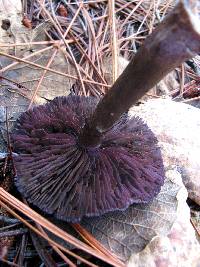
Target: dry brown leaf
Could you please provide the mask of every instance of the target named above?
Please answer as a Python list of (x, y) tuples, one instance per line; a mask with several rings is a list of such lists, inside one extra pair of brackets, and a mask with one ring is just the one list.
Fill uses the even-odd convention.
[[(1, 134), (5, 135), (5, 118), (3, 118), (3, 114), (5, 114), (5, 107), (8, 107), (8, 116), (9, 120), (14, 121), (18, 118), (21, 113), (27, 110), (39, 80), (44, 71), (35, 67), (28, 65), (23, 64), (19, 64), (3, 74), (3, 78), (4, 77), (14, 81), (15, 83), (9, 81), (4, 79), (0, 79), (0, 104), (1, 108), (0, 125), (0, 137), (1, 141), (3, 138)], [(35, 98), (34, 104), (42, 104), (46, 103), (46, 99), (50, 100), (57, 96), (67, 95), (70, 93), (70, 89), (73, 83), (73, 80), (53, 73), (47, 72), (45, 75), (41, 85)], [(61, 52), (58, 52), (53, 62), (52, 63), (51, 68), (66, 73), (73, 73), (73, 69), (71, 65), (66, 63), (64, 56)], [(37, 63), (45, 66), (50, 58), (52, 54), (52, 49), (43, 54), (30, 59)], [(1, 57), (0, 62), (3, 68), (12, 62), (6, 58)], [(11, 129), (13, 124), (14, 123), (10, 123)], [(0, 146), (2, 146), (2, 142), (0, 142)], [(5, 151), (3, 147), (1, 151)]]
[[(0, 78), (0, 106), (4, 107), (8, 106), (8, 114), (15, 118), (18, 117), (21, 112), (26, 110), (36, 88), (40, 78), (44, 72), (43, 70), (27, 64), (19, 63), (0, 74), (4, 77), (12, 80), (19, 84), (15, 84)], [(28, 44), (34, 41), (42, 41), (46, 40), (46, 35), (45, 31), (49, 26), (48, 22), (41, 24), (33, 30), (25, 27), (22, 23), (22, 9), (20, 1), (10, 0), (8, 1), (4, 0), (0, 2), (0, 26), (6, 18), (10, 21), (10, 26), (7, 30), (0, 28), (0, 41), (1, 45), (7, 45), (15, 43), (24, 43)], [(74, 80), (53, 73), (47, 72), (39, 88), (38, 93), (34, 99), (34, 104), (42, 104), (46, 102), (46, 99), (52, 99), (57, 96), (64, 95), (68, 95), (71, 87), (74, 82)], [(1, 47), (1, 50), (21, 58), (29, 56), (38, 51), (48, 46), (40, 45), (22, 45), (15, 47)], [(51, 68), (64, 73), (74, 74), (74, 69), (65, 57), (62, 51), (58, 51), (50, 67)], [(46, 66), (56, 48), (51, 48), (36, 55), (28, 59), (29, 61)], [(15, 61), (2, 56), (0, 58), (0, 66), (2, 69)]]
[(29, 43), (35, 41), (45, 41), (46, 37), (45, 29), (46, 31), (49, 27), (49, 22), (41, 23), (37, 28), (33, 29), (28, 28), (23, 25), (22, 6), (21, 1), (15, 0), (2, 0), (0, 3), (0, 26), (4, 25), (6, 23), (8, 27), (0, 27), (0, 43), (1, 45), (6, 44), (7, 46), (1, 47), (1, 50), (10, 54), (14, 53), (19, 56), (24, 56), (28, 50), (32, 49), (33, 50), (43, 46), (35, 45), (21, 45), (18, 47), (10, 46), (8, 45), (19, 43)]
[[(38, 94), (39, 97), (36, 102), (37, 104), (41, 104), (41, 97), (43, 97), (50, 100), (57, 96), (68, 95), (71, 87), (74, 81), (65, 77), (53, 73), (47, 72), (39, 89)], [(30, 90), (29, 96), (31, 96), (36, 87), (39, 80), (44, 71), (33, 66), (23, 64), (19, 64), (14, 70), (7, 71), (6, 74), (10, 77), (15, 77), (15, 81), (21, 84), (25, 87)], [(58, 51), (56, 56), (50, 67), (64, 73), (72, 74), (73, 70), (72, 66), (66, 60), (62, 52)], [(31, 61), (40, 65), (46, 66), (54, 50), (51, 49), (40, 55), (32, 57)], [(47, 101), (42, 101), (45, 102)]]
[(180, 183), (175, 180), (167, 173), (166, 176), (168, 176), (162, 189), (158, 196), (149, 204), (138, 204), (130, 206), (126, 211), (111, 212), (104, 215), (105, 216), (83, 219), (82, 225), (93, 234), (96, 239), (112, 252), (118, 256), (122, 261), (127, 261), (132, 254), (140, 251), (150, 242), (153, 237), (166, 234), (171, 229), (172, 225), (176, 218), (177, 205), (178, 203), (177, 196), (182, 187), (181, 187)]

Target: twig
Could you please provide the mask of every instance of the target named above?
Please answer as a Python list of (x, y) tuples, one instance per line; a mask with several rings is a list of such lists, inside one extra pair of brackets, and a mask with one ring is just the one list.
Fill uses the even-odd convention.
[[(38, 41), (33, 42), (19, 43), (7, 44), (9, 43), (0, 43), (0, 47), (9, 47), (24, 46), (40, 45), (46, 45), (50, 44), (57, 45), (59, 42), (60, 46), (63, 42), (64, 41), (56, 40), (51, 40), (49, 41), (40, 41), (36, 42)], [(66, 42), (71, 43), (72, 43), (75, 41), (71, 39), (72, 40), (68, 39), (70, 40), (66, 40)]]
[[(48, 50), (52, 49), (54, 47), (53, 45), (48, 47), (47, 47), (37, 51), (23, 58), (23, 60), (29, 59), (30, 58), (34, 56), (42, 53), (47, 51)], [(5, 67), (0, 70), (0, 73), (3, 73), (13, 67), (19, 64), (19, 62), (22, 62), (22, 61), (17, 60), (18, 62), (14, 62), (9, 65)], [(4, 56), (8, 56), (8, 54), (4, 54)], [(26, 63), (29, 64), (28, 60)], [(13, 59), (15, 58), (10, 57)]]
[[(0, 80), (1, 79), (5, 80), (10, 83), (7, 83), (13, 88), (11, 89), (16, 91), (14, 92), (16, 92), (20, 95), (30, 100), (31, 100), (31, 98), (27, 92), (27, 91), (31, 91), (29, 89), (15, 81), (10, 79), (6, 77), (0, 76)], [(11, 91), (8, 89), (7, 89), (7, 90)]]
[(135, 8), (133, 8), (122, 24), (121, 27), (121, 32), (123, 28), (128, 21), (132, 15), (139, 7), (143, 1), (144, 0), (140, 0), (136, 5)]
[[(98, 76), (102, 81), (102, 82), (106, 84), (106, 81), (105, 80), (99, 72), (95, 65), (87, 54), (79, 43), (75, 41), (77, 43), (75, 44), (79, 47), (78, 48), (82, 53), (85, 58), (86, 56), (86, 58), (89, 62), (96, 72), (96, 73)], [(75, 38), (73, 34), (71, 32), (71, 34), (74, 39), (75, 40)]]
[(30, 235), (35, 248), (39, 256), (42, 260), (45, 265), (46, 266), (57, 267), (57, 264), (56, 263), (51, 256), (44, 247), (44, 244), (43, 246), (42, 241), (38, 235), (34, 232), (30, 231)]
[(17, 261), (19, 265), (19, 266), (23, 266), (23, 262), (24, 262), (25, 255), (24, 255), (26, 250), (27, 244), (28, 235), (24, 234), (22, 237), (21, 242), (18, 258), (18, 261)]
[(13, 230), (5, 232), (4, 230), (4, 232), (0, 232), (0, 238), (7, 237), (15, 236), (24, 234), (28, 232), (28, 230), (26, 229), (20, 228), (22, 229)]
[[(65, 40), (65, 38), (62, 33), (62, 29), (55, 16), (55, 21), (58, 23), (56, 24), (53, 19), (49, 13), (45, 8), (44, 5), (41, 4), (39, 0), (37, 0), (37, 1), (44, 12), (50, 20), (58, 32), (63, 41), (67, 48), (70, 54), (75, 66), (79, 79), (81, 83), (84, 95), (86, 96), (86, 92), (84, 82), (83, 84), (83, 79), (82, 79), (78, 64), (77, 63), (71, 50), (71, 49), (68, 44)], [(83, 4), (82, 4), (81, 2), (79, 8), (83, 8), (82, 7)]]
[(96, 61), (97, 63), (98, 72), (100, 72), (100, 67), (99, 56), (97, 46), (96, 38), (95, 34), (95, 30), (90, 16), (88, 12), (84, 7), (83, 10), (83, 14), (86, 16), (89, 27), (91, 34), (91, 38), (89, 38), (89, 42), (91, 40), (93, 40), (94, 47), (95, 53), (93, 53), (92, 57), (94, 58), (93, 63)]
[(20, 221), (14, 218), (7, 217), (7, 216), (0, 215), (0, 222), (3, 223), (13, 224), (16, 223), (20, 223)]
[[(114, 255), (109, 251), (98, 241), (84, 228), (79, 224), (72, 224), (73, 228), (77, 231), (84, 240), (94, 248), (106, 255), (110, 258), (112, 258), (116, 261), (118, 261), (117, 257)], [(120, 262), (119, 263), (120, 265)]]
[(4, 232), (8, 230), (17, 226), (20, 226), (18, 225), (22, 223), (20, 222), (19, 222), (9, 225), (4, 226), (0, 228), (0, 232)]
[[(53, 244), (49, 243), (57, 254), (71, 267), (76, 267), (76, 265), (71, 262), (72, 261), (68, 259), (60, 249)], [(48, 235), (47, 234), (41, 226), (37, 223), (36, 222), (36, 226), (41, 233), (46, 237), (48, 238)], [(40, 244), (41, 243), (39, 239), (39, 236), (38, 236), (35, 238), (34, 238), (35, 236), (36, 234), (33, 232), (31, 232), (33, 240), (34, 239), (36, 240), (35, 241), (37, 244), (37, 239)], [(25, 204), (28, 205), (27, 201), (24, 199)]]
[(153, 7), (152, 16), (149, 29), (149, 34), (151, 34), (152, 33), (155, 21), (155, 19), (156, 15), (155, 17), (156, 9), (156, 5), (155, 0), (153, 0)]
[(168, 1), (167, 1), (166, 5), (164, 7), (162, 13), (163, 11), (161, 20), (165, 17), (166, 13), (173, 1), (174, 0), (170, 0)]
[(42, 233), (36, 228), (29, 223), (15, 212), (10, 208), (9, 208), (7, 204), (6, 204), (1, 201), (0, 200), (0, 205), (5, 208), (8, 212), (21, 221), (29, 228), (37, 234), (42, 237), (50, 243), (61, 249), (63, 251), (74, 257), (80, 261), (92, 267), (97, 267), (96, 265), (89, 262), (83, 258), (79, 256), (67, 249), (55, 242), (51, 239)]
[[(76, 267), (76, 265), (69, 260), (63, 253), (59, 248), (54, 245), (50, 243), (50, 244), (54, 250), (70, 267)], [(47, 238), (48, 236), (41, 226), (38, 224), (37, 225), (38, 228)]]
[[(60, 238), (70, 243), (80, 249), (94, 256), (99, 258), (104, 261), (111, 264), (116, 264), (115, 262), (104, 255), (103, 254), (96, 251), (87, 245), (80, 241), (74, 237), (68, 234), (61, 229), (56, 226), (40, 215), (20, 201), (7, 192), (2, 188), (0, 186), (0, 198), (1, 200), (0, 205), (10, 212), (12, 215), (19, 219), (23, 221), (24, 225), (25, 224), (34, 231), (41, 235), (51, 243), (52, 243), (58, 247), (58, 244), (49, 238), (45, 237), (41, 232), (36, 229), (22, 218), (18, 215), (5, 204), (5, 203), (9, 203), (9, 205), (21, 212), (25, 214), (28, 217), (39, 224), (46, 229)], [(118, 262), (116, 266), (121, 266), (125, 267), (123, 263), (119, 264)], [(59, 246), (59, 248), (63, 250), (63, 246)]]
[(181, 78), (180, 87), (180, 91), (181, 95), (183, 95), (184, 89), (185, 74), (184, 64), (185, 63), (181, 64)]
[[(41, 77), (40, 78), (35, 90), (34, 91), (33, 96), (32, 94), (31, 100), (28, 107), (29, 110), (34, 102), (36, 96), (39, 90), (40, 85), (41, 85), (47, 71), (48, 70), (44, 70), (44, 72), (43, 72)], [(52, 55), (48, 61), (47, 65), (45, 66), (48, 68), (49, 68), (54, 59), (56, 55), (58, 50), (56, 49), (55, 49)]]
[(113, 83), (117, 80), (118, 76), (118, 51), (117, 38), (116, 27), (115, 10), (115, 0), (109, 0), (109, 9), (110, 27), (110, 35), (112, 36), (111, 41), (112, 60), (112, 75)]

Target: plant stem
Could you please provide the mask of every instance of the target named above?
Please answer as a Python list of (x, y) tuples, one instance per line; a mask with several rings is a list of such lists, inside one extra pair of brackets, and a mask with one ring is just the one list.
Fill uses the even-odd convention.
[(198, 1), (186, 0), (181, 0), (167, 17), (163, 20), (152, 34), (147, 38), (142, 46), (121, 75), (108, 92), (100, 101), (93, 115), (89, 118), (88, 122), (83, 129), (80, 135), (80, 143), (85, 146), (96, 146), (100, 144), (102, 134), (106, 132), (120, 117), (125, 112), (143, 96), (150, 89), (154, 86), (166, 75), (176, 67), (181, 65), (185, 61), (195, 56), (195, 54), (200, 52), (200, 20), (198, 17)]

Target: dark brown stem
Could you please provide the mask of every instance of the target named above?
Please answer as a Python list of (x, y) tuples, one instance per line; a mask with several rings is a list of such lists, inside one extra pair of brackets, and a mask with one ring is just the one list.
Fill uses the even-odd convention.
[[(127, 110), (134, 104), (150, 89), (154, 86), (168, 73), (185, 61), (195, 56), (195, 54), (200, 52), (200, 21), (197, 9), (198, 1), (184, 0), (186, 1), (180, 1), (170, 14), (163, 20), (152, 34), (147, 38), (142, 46), (122, 74), (117, 80), (109, 91), (98, 104), (96, 109), (89, 121), (88, 125), (85, 126), (80, 136), (80, 142), (86, 146), (94, 146), (99, 144), (100, 142), (101, 135), (113, 125), (120, 117)], [(92, 137), (94, 133), (94, 138)]]

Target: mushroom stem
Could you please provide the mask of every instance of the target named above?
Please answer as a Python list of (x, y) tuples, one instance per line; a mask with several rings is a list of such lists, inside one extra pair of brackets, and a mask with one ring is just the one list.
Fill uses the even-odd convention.
[(97, 146), (101, 141), (101, 137), (120, 117), (124, 113), (134, 104), (150, 89), (154, 86), (168, 73), (185, 61), (195, 56), (195, 54), (200, 52), (200, 20), (198, 16), (198, 1), (193, 0), (181, 0), (168, 16), (164, 19), (150, 36), (146, 40), (135, 56), (130, 62), (124, 71), (114, 84), (107, 94), (101, 99), (94, 113), (88, 121), (82, 131), (79, 138), (80, 143), (85, 146)]

